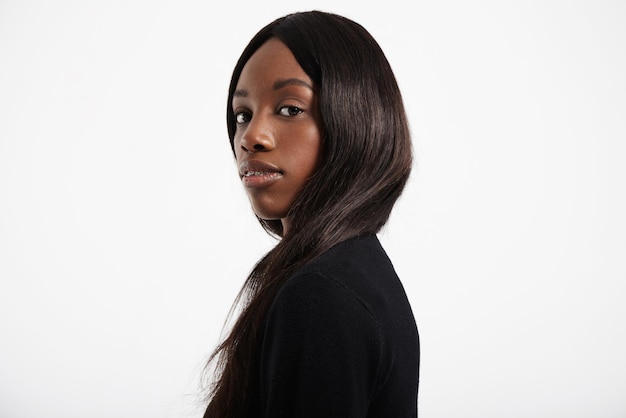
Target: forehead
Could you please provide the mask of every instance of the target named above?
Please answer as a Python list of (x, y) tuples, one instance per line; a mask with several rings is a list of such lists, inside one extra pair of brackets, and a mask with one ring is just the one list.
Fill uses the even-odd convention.
[(293, 54), (285, 44), (276, 38), (270, 38), (252, 55), (243, 68), (237, 84), (237, 89), (250, 89), (270, 86), (277, 80), (293, 78), (301, 79), (311, 85), (311, 80), (298, 63)]

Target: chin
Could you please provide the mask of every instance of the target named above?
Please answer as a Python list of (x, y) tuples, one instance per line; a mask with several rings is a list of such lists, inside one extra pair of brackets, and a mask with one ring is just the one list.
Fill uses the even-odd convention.
[(256, 216), (261, 219), (268, 221), (275, 220), (281, 220), (287, 216), (287, 210), (283, 211), (272, 210), (269, 208), (260, 208), (253, 205), (253, 210)]

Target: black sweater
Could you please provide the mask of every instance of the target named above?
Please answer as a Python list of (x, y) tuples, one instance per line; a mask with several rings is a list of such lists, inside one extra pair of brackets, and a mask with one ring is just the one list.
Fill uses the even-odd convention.
[(413, 314), (402, 285), (396, 274), (390, 261), (374, 234), (348, 240), (335, 246), (300, 269), (285, 283), (277, 295), (266, 317), (261, 344), (259, 377), (260, 381), (260, 416), (269, 418), (286, 417), (322, 417), (326, 418), (379, 417), (416, 417), (419, 367), (419, 339)]

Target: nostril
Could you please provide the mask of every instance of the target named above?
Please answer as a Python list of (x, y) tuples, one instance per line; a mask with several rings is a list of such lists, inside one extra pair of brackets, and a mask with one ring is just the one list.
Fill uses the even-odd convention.
[(256, 150), (263, 150), (264, 148), (265, 147), (261, 144), (256, 144), (252, 147)]

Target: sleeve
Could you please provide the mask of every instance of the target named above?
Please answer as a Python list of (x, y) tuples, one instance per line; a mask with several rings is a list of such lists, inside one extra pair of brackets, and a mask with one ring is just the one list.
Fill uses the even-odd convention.
[(260, 378), (261, 405), (264, 417), (340, 417), (344, 418), (365, 417), (376, 386), (381, 360), (382, 347), (380, 334), (376, 320), (361, 300), (342, 284), (319, 273), (311, 273), (288, 280), (277, 296), (268, 314), (261, 351)]

